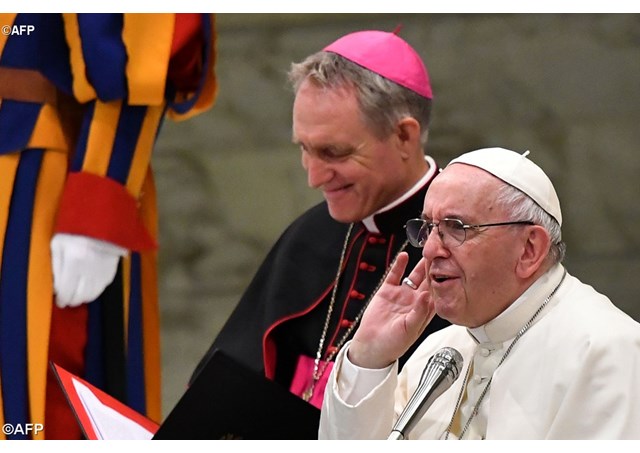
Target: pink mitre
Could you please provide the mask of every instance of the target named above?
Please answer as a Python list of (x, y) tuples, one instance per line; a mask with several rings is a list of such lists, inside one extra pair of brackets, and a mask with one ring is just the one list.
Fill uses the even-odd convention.
[(335, 53), (398, 84), (411, 90), (428, 99), (432, 99), (433, 95), (427, 70), (422, 60), (416, 51), (406, 42), (394, 33), (371, 30), (351, 33), (340, 38), (322, 50)]

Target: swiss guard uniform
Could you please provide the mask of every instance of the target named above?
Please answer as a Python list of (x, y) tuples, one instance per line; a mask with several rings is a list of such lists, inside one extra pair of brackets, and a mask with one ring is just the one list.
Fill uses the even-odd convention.
[[(158, 422), (161, 418), (159, 328), (155, 247), (157, 236), (155, 192), (150, 167), (152, 149), (166, 112), (175, 120), (185, 119), (212, 106), (216, 93), (213, 15), (199, 14), (1, 14), (3, 33), (0, 37), (0, 266), (0, 422), (16, 428), (38, 423), (45, 428), (33, 438), (72, 438), (81, 435), (47, 364), (50, 359)], [(73, 308), (58, 308), (54, 302), (50, 241), (55, 233), (66, 233), (104, 240), (133, 252), (121, 261), (115, 281), (96, 301)], [(29, 434), (16, 429), (7, 438), (29, 438)]]

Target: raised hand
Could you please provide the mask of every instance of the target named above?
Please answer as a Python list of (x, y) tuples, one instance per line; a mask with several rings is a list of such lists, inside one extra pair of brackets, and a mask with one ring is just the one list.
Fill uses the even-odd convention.
[(409, 260), (407, 252), (401, 252), (393, 264), (385, 280), (370, 302), (365, 312), (348, 350), (349, 360), (356, 365), (365, 368), (384, 368), (403, 355), (418, 338), (435, 314), (435, 309), (429, 294), (429, 281), (424, 257), (407, 276), (415, 285), (415, 289), (406, 283), (402, 283), (402, 277)]

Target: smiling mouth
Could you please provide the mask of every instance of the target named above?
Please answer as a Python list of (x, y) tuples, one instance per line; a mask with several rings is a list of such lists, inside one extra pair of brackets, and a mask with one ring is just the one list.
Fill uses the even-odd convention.
[(349, 185), (344, 185), (346, 186), (342, 186), (330, 189), (324, 189), (323, 193), (325, 197), (328, 201), (333, 200), (337, 200), (349, 193), (349, 189), (353, 186)]
[(351, 184), (348, 184), (341, 186), (328, 189), (329, 188), (325, 188), (324, 191), (326, 193), (335, 193), (343, 191), (348, 189), (352, 186)]

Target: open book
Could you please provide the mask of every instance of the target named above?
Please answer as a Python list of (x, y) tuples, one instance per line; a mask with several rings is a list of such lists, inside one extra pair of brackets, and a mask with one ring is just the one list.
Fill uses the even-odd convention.
[(53, 363), (51, 365), (57, 377), (82, 430), (86, 438), (90, 440), (150, 440), (158, 429), (159, 425), (101, 390)]

